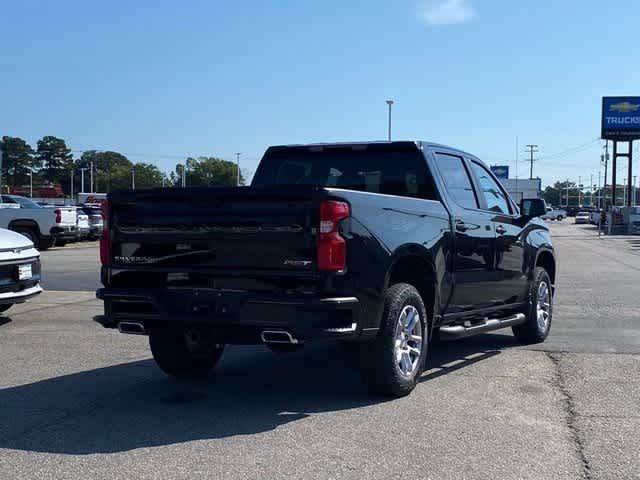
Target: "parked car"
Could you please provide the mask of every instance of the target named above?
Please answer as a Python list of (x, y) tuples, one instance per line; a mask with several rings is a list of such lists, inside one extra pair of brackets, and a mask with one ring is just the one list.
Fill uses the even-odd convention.
[(88, 217), (90, 229), (89, 238), (93, 240), (98, 238), (103, 229), (103, 220), (101, 210), (101, 205), (95, 204), (86, 204), (81, 207), (81, 209)]
[(544, 214), (542, 218), (548, 220), (556, 220), (560, 221), (567, 217), (567, 211), (563, 209), (550, 207), (548, 207), (547, 206), (545, 216)]
[(585, 211), (581, 211), (576, 214), (575, 219), (575, 221), (574, 219), (575, 224), (589, 224), (591, 219), (591, 215), (590, 212)]
[(14, 195), (2, 194), (0, 198), (0, 228), (6, 228), (22, 234), (28, 238), (41, 250), (45, 250), (55, 244), (64, 244), (67, 240), (75, 239), (77, 226), (76, 212), (75, 207), (63, 206), (53, 206), (49, 208), (39, 205), (28, 198)]
[(21, 234), (0, 227), (0, 312), (4, 312), (17, 303), (22, 303), (42, 292), (40, 281), (41, 268), (40, 263), (40, 254), (31, 241)]
[(77, 228), (76, 239), (79, 241), (85, 240), (89, 238), (91, 229), (90, 226), (89, 216), (81, 209), (78, 209), (77, 214)]
[(96, 294), (104, 303), (104, 314), (94, 318), (99, 324), (125, 333), (148, 334), (151, 351), (158, 366), (169, 375), (183, 377), (206, 376), (223, 354), (225, 344), (264, 344), (277, 353), (294, 351), (309, 343), (327, 339), (340, 340), (355, 351), (365, 382), (376, 392), (396, 396), (409, 394), (423, 370), (430, 339), (437, 333), (441, 339), (456, 339), (511, 326), (517, 339), (525, 343), (543, 342), (551, 325), (556, 266), (551, 234), (542, 218), (546, 207), (542, 199), (525, 199), (518, 208), (486, 165), (468, 152), (418, 141), (270, 147), (262, 158), (250, 187), (159, 189), (110, 193), (105, 208), (107, 230), (101, 236), (100, 249), (103, 287)]

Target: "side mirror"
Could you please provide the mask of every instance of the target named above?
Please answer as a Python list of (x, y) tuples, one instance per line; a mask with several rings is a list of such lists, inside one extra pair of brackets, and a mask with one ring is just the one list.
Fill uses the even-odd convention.
[(538, 217), (545, 215), (547, 210), (546, 205), (544, 200), (535, 198), (536, 199), (522, 199), (520, 203), (520, 209), (521, 215), (529, 218)]

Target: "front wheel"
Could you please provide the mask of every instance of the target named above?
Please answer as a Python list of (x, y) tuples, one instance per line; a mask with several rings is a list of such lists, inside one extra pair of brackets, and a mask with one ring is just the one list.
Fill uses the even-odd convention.
[(549, 333), (553, 314), (553, 295), (550, 277), (544, 268), (536, 267), (534, 274), (534, 280), (531, 286), (529, 305), (526, 314), (526, 319), (525, 323), (512, 327), (513, 334), (520, 342), (528, 344), (544, 342)]
[(199, 378), (206, 377), (223, 355), (224, 345), (215, 343), (211, 332), (196, 328), (183, 328), (159, 327), (151, 330), (149, 340), (151, 351), (156, 362), (160, 369), (170, 376), (181, 378)]
[(564, 217), (562, 215), (558, 215), (557, 218), (558, 221), (562, 221)]
[(428, 320), (425, 306), (419, 293), (413, 286), (403, 283), (392, 285), (385, 293), (385, 301), (383, 314), (378, 335), (373, 341), (360, 346), (359, 357), (363, 379), (372, 392), (379, 394), (400, 397), (409, 394), (415, 387), (424, 367), (428, 344)]

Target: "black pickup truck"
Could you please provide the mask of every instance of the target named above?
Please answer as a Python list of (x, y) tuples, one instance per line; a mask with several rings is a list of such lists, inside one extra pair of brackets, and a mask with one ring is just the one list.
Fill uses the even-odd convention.
[(102, 325), (126, 333), (149, 334), (151, 351), (159, 367), (168, 374), (182, 377), (205, 376), (221, 357), (225, 344), (264, 344), (276, 352), (292, 352), (310, 342), (327, 338), (342, 341), (353, 350), (366, 383), (376, 392), (398, 396), (410, 393), (424, 367), (430, 339), (456, 339), (510, 326), (520, 342), (544, 342), (552, 319), (556, 263), (550, 233), (539, 216), (546, 212), (543, 200), (529, 199), (516, 206), (487, 167), (474, 156), (452, 148), (418, 141), (279, 146), (267, 149), (250, 187), (224, 188), (176, 188), (110, 193), (104, 210), (105, 228), (101, 238), (102, 284), (96, 295), (104, 301), (104, 314), (94, 319)]

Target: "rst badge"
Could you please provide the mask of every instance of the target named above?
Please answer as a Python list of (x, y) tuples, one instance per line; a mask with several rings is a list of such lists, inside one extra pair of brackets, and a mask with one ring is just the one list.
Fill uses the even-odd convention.
[(288, 259), (284, 261), (284, 265), (298, 267), (306, 267), (311, 265), (313, 261), (307, 260), (296, 260)]

